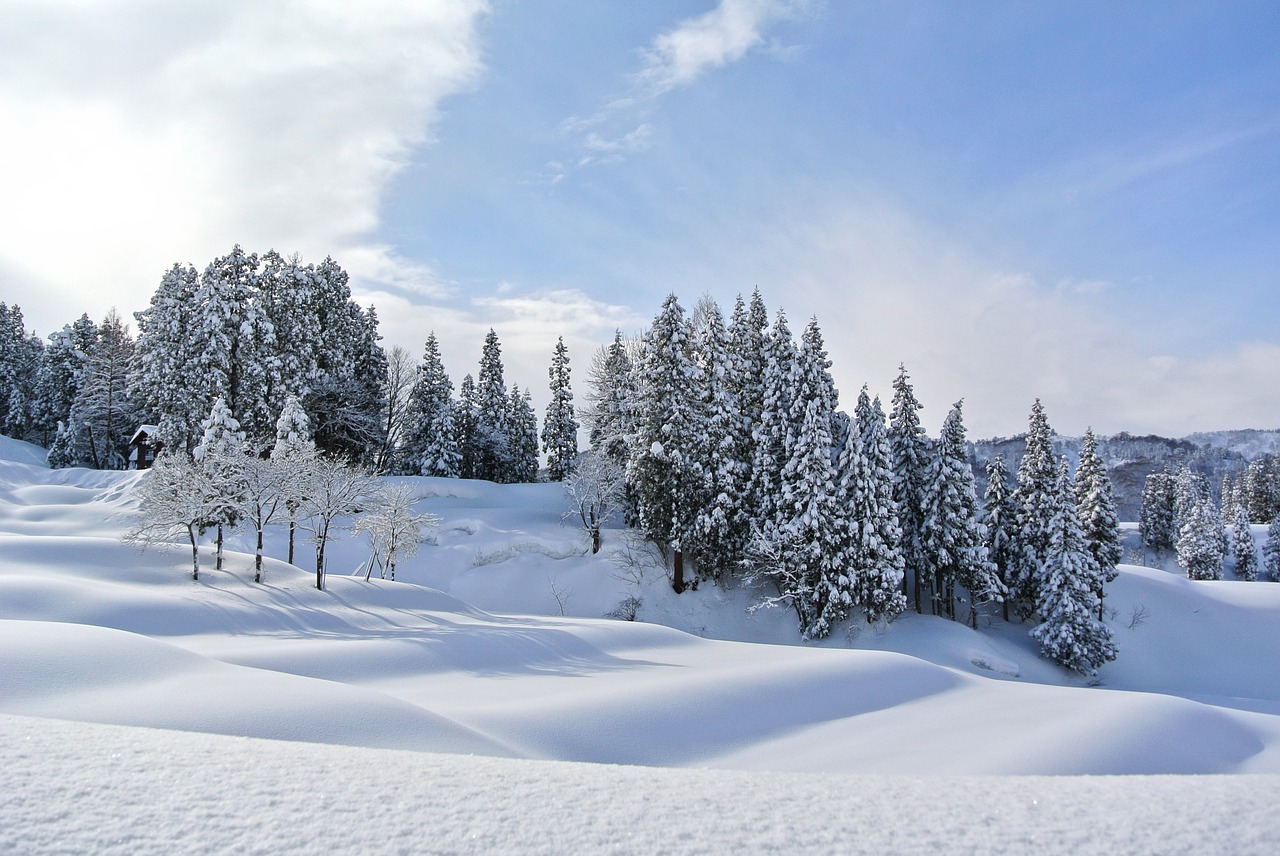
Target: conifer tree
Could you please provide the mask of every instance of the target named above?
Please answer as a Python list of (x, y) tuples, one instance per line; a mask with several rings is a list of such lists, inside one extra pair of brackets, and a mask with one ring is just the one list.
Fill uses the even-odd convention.
[[(1118, 576), (1117, 566), (1123, 557), (1119, 520), (1110, 477), (1097, 447), (1097, 441), (1090, 427), (1086, 432), (1082, 446), (1079, 466), (1075, 481), (1077, 512), (1080, 517), (1087, 545), (1099, 568), (1104, 582), (1111, 582)], [(1099, 600), (1099, 620), (1102, 616), (1103, 590), (1100, 585), (1098, 592)]]
[(1013, 496), (1015, 508), (1015, 557), (1012, 566), (1012, 585), (1010, 593), (1015, 611), (1021, 619), (1030, 617), (1040, 599), (1040, 588), (1046, 573), (1054, 532), (1052, 528), (1057, 507), (1057, 472), (1052, 445), (1052, 432), (1040, 401), (1036, 399), (1030, 416), (1025, 453), (1020, 461)]
[(222, 570), (224, 558), (224, 528), (237, 522), (243, 495), (241, 471), (245, 458), (244, 450), (245, 436), (222, 397), (218, 397), (214, 401), (208, 416), (202, 423), (202, 438), (193, 450), (193, 458), (203, 471), (219, 500), (214, 508), (214, 514), (206, 523), (217, 526), (215, 570)]
[(592, 388), (588, 395), (589, 409), (586, 415), (592, 451), (606, 457), (617, 465), (625, 467), (636, 433), (637, 420), (636, 407), (637, 393), (634, 375), (634, 367), (620, 330), (616, 330), (614, 339), (598, 362), (598, 370), (593, 370), (590, 380)]
[(955, 404), (945, 420), (926, 484), (921, 542), (923, 562), (935, 584), (933, 613), (941, 615), (940, 605), (951, 619), (955, 619), (955, 588), (957, 584), (968, 591), (970, 598), (970, 624), (976, 628), (976, 608), (979, 603), (1004, 600), (1003, 586), (987, 556), (978, 511), (972, 472), (968, 459), (961, 401)]
[(1037, 589), (1036, 611), (1043, 621), (1029, 632), (1040, 644), (1042, 654), (1067, 668), (1085, 675), (1094, 675), (1102, 664), (1115, 659), (1117, 651), (1109, 629), (1093, 615), (1097, 610), (1097, 581), (1101, 575), (1086, 544), (1076, 509), (1066, 458), (1061, 461), (1054, 491), (1054, 503), (1047, 527), (1050, 536), (1042, 578)]
[(1003, 457), (998, 456), (986, 463), (987, 486), (984, 496), (983, 510), (980, 519), (984, 527), (984, 545), (987, 549), (988, 559), (994, 564), (997, 577), (1005, 594), (1002, 604), (1003, 620), (1009, 621), (1009, 592), (1012, 586), (1012, 569), (1015, 558), (1016, 543), (1013, 528), (1015, 524), (1016, 510), (1009, 491), (1008, 474)]
[(509, 423), (512, 411), (510, 395), (505, 384), (500, 342), (494, 330), (490, 329), (486, 335), (479, 367), (475, 392), (475, 421), (473, 432), (475, 477), (497, 482), (513, 482), (513, 426)]
[(900, 365), (899, 373), (893, 384), (894, 391), (888, 435), (893, 457), (895, 480), (894, 496), (902, 535), (901, 545), (907, 573), (912, 576), (914, 605), (918, 613), (923, 613), (922, 595), (930, 582), (927, 576), (928, 569), (923, 553), (922, 537), (926, 483), (931, 454), (930, 442), (919, 422), (919, 411), (923, 408), (916, 398), (905, 365)]
[(884, 414), (878, 397), (872, 401), (864, 384), (857, 401), (854, 424), (848, 433), (837, 463), (837, 503), (844, 510), (847, 545), (847, 573), (851, 578), (853, 602), (861, 606), (869, 623), (892, 619), (907, 607), (903, 591), (904, 563), (900, 547), (901, 536), (893, 498), (894, 476)]
[[(753, 293), (749, 306), (738, 297), (728, 329), (729, 343), (724, 382), (730, 395), (737, 403), (738, 419), (732, 430), (733, 442), (736, 448), (732, 455), (744, 466), (744, 478), (748, 483), (756, 458), (754, 427), (760, 424), (764, 405), (764, 377), (766, 369), (766, 339), (768, 327), (767, 311), (757, 288)], [(740, 491), (739, 503), (748, 522), (759, 519), (761, 513), (755, 492), (744, 483)]]
[(99, 327), (96, 341), (92, 343), (83, 368), (75, 400), (60, 433), (56, 449), (51, 451), (58, 463), (102, 469), (122, 470), (128, 465), (128, 443), (141, 415), (128, 394), (128, 375), (134, 352), (134, 340), (113, 309)]
[(1255, 542), (1250, 527), (1247, 511), (1242, 507), (1238, 507), (1234, 516), (1232, 546), (1235, 560), (1235, 571), (1238, 579), (1246, 581), (1255, 581), (1258, 577), (1259, 570)]
[(1265, 569), (1269, 578), (1273, 581), (1280, 582), (1280, 515), (1277, 515), (1270, 523), (1268, 529), (1268, 536), (1263, 548)]
[(26, 332), (22, 310), (16, 305), (9, 307), (0, 301), (0, 432), (19, 439), (26, 437), (34, 425), (34, 407), (38, 394), (39, 372), (43, 360), (44, 342), (38, 337)]
[(745, 429), (733, 384), (735, 359), (719, 307), (708, 298), (701, 313), (701, 325), (694, 330), (693, 345), (701, 383), (696, 391), (699, 424), (704, 427), (691, 438), (690, 450), (702, 479), (690, 536), (690, 551), (700, 573), (720, 581), (741, 563), (750, 534), (750, 520), (743, 500), (749, 471), (743, 458)]
[(628, 481), (635, 491), (637, 524), (648, 538), (673, 551), (674, 590), (684, 591), (684, 552), (704, 480), (691, 449), (693, 440), (703, 429), (698, 420), (698, 409), (689, 392), (699, 387), (698, 367), (689, 354), (689, 332), (683, 308), (674, 294), (669, 294), (646, 334), (637, 374), (637, 438), (628, 467)]
[(164, 274), (148, 308), (135, 314), (138, 332), (133, 370), (130, 375), (130, 393), (135, 402), (159, 421), (156, 437), (167, 450), (190, 449), (195, 441), (195, 431), (212, 401), (203, 403), (188, 384), (188, 378), (198, 370), (193, 327), (195, 323), (196, 297), (200, 284), (198, 271), (190, 265), (176, 264)]
[(289, 516), (288, 563), (294, 565), (295, 541), (298, 515), (308, 493), (308, 486), (316, 456), (316, 449), (311, 437), (310, 422), (297, 396), (289, 396), (286, 400), (276, 423), (276, 439), (270, 454), (271, 461), (276, 468), (280, 493)]
[(579, 424), (575, 415), (570, 379), (569, 355), (562, 336), (554, 349), (552, 362), (549, 370), (551, 398), (548, 404), (543, 424), (542, 443), (548, 459), (548, 476), (553, 481), (563, 481), (571, 469), (578, 453), (577, 438)]
[(764, 340), (764, 372), (762, 385), (760, 418), (753, 430), (754, 455), (749, 483), (749, 503), (755, 512), (757, 525), (766, 539), (780, 523), (779, 500), (779, 484), (782, 471), (792, 454), (793, 439), (800, 426), (792, 421), (797, 352), (784, 312), (779, 309), (773, 326)]
[(50, 465), (54, 467), (76, 465), (70, 450), (59, 448), (59, 426), (66, 423), (83, 381), (86, 365), (98, 339), (98, 326), (85, 314), (74, 322), (49, 335), (49, 343), (44, 349), (34, 406), (33, 420), (41, 443), (50, 449)]
[(1223, 557), (1224, 553), (1221, 535), (1223, 527), (1218, 513), (1209, 498), (1203, 496), (1194, 503), (1181, 526), (1177, 543), (1178, 561), (1191, 580), (1220, 580), (1222, 576)]
[(1141, 540), (1144, 546), (1157, 554), (1174, 549), (1178, 535), (1178, 529), (1175, 511), (1175, 491), (1173, 477), (1167, 472), (1151, 473), (1146, 478), (1143, 491), (1139, 527)]
[(508, 422), (511, 440), (511, 451), (505, 480), (516, 483), (531, 483), (537, 481), (539, 465), (539, 438), (537, 417), (532, 404), (531, 391), (527, 388), (522, 392), (518, 386), (512, 386)]
[(471, 479), (478, 478), (478, 455), (476, 431), (477, 419), (477, 396), (475, 382), (472, 375), (466, 374), (460, 384), (458, 405), (455, 412), (455, 428), (459, 452), (459, 473), (462, 478)]

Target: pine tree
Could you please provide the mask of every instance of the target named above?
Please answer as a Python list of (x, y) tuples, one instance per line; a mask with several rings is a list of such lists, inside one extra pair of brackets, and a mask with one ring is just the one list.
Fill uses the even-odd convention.
[(513, 386), (509, 404), (508, 429), (510, 433), (510, 455), (504, 480), (515, 483), (531, 483), (537, 481), (539, 465), (539, 438), (537, 417), (532, 404), (531, 390), (526, 389), (522, 392), (518, 386)]
[(589, 431), (590, 444), (592, 451), (608, 458), (616, 464), (625, 467), (636, 435), (638, 418), (635, 410), (637, 395), (633, 364), (620, 331), (615, 331), (614, 340), (594, 367), (589, 381), (592, 388), (588, 396), (589, 409), (585, 417)]
[(970, 594), (970, 625), (977, 628), (976, 608), (979, 603), (1004, 600), (1004, 589), (994, 566), (988, 559), (983, 540), (984, 533), (979, 520), (972, 470), (969, 463), (962, 416), (962, 402), (956, 402), (945, 420), (936, 453), (929, 469), (923, 506), (924, 516), (921, 534), (922, 559), (935, 583), (933, 613), (942, 614), (939, 606), (945, 608), (947, 616), (955, 620), (955, 588), (958, 583)]
[(460, 459), (453, 399), (453, 385), (444, 368), (436, 335), (432, 331), (426, 340), (423, 358), (418, 370), (417, 377), (409, 398), (405, 435), (400, 454), (407, 473), (431, 476), (455, 477), (459, 475)]
[(244, 494), (241, 469), (245, 459), (244, 448), (245, 436), (224, 400), (219, 396), (214, 401), (208, 416), (202, 423), (202, 438), (193, 450), (193, 458), (204, 472), (219, 500), (207, 524), (217, 526), (215, 570), (222, 570), (224, 561), (224, 527), (236, 524)]
[(549, 478), (553, 481), (563, 481), (571, 469), (578, 453), (577, 439), (578, 423), (575, 414), (570, 379), (569, 355), (562, 336), (554, 349), (552, 362), (549, 371), (551, 398), (545, 414), (542, 435), (543, 450), (547, 453)]
[(494, 330), (490, 329), (485, 337), (476, 386), (476, 407), (473, 434), (475, 477), (497, 482), (508, 482), (517, 480), (513, 476), (513, 429), (508, 420), (512, 412), (509, 393), (505, 384), (500, 342)]
[(135, 314), (138, 330), (133, 370), (130, 375), (130, 394), (135, 402), (158, 421), (157, 439), (169, 450), (189, 449), (194, 445), (196, 428), (212, 402), (202, 403), (189, 386), (188, 379), (197, 369), (193, 331), (196, 295), (200, 286), (198, 271), (189, 265), (176, 264), (164, 274), (147, 310)]
[(1144, 485), (1139, 526), (1141, 540), (1144, 546), (1158, 555), (1164, 551), (1174, 549), (1177, 540), (1178, 530), (1175, 513), (1174, 482), (1170, 474), (1166, 472), (1148, 474)]
[(43, 359), (44, 343), (36, 335), (26, 333), (22, 310), (16, 305), (9, 307), (0, 301), (0, 431), (9, 436), (20, 439), (27, 437), (34, 426), (35, 405), (38, 395), (39, 374)]
[(923, 613), (922, 592), (930, 582), (927, 576), (928, 568), (923, 554), (922, 535), (925, 512), (924, 508), (927, 473), (932, 454), (929, 440), (921, 426), (918, 414), (922, 407), (915, 397), (905, 366), (900, 364), (899, 373), (893, 384), (894, 390), (888, 435), (893, 457), (895, 481), (894, 497), (902, 534), (902, 550), (907, 572), (914, 577), (914, 604), (918, 613)]
[(1050, 535), (1043, 575), (1037, 590), (1036, 611), (1043, 620), (1029, 634), (1039, 642), (1042, 654), (1067, 668), (1085, 675), (1095, 675), (1100, 666), (1116, 657), (1117, 651), (1109, 629), (1093, 615), (1098, 609), (1097, 582), (1101, 574), (1087, 546), (1076, 510), (1067, 461), (1063, 458), (1054, 490), (1054, 504), (1047, 528)]
[(1020, 618), (1024, 619), (1033, 613), (1040, 598), (1040, 588), (1049, 569), (1047, 565), (1054, 536), (1053, 519), (1057, 509), (1057, 472), (1052, 445), (1052, 432), (1040, 401), (1036, 399), (1032, 409), (1026, 441), (1026, 450), (1019, 464), (1013, 498), (1015, 509), (1015, 557), (1012, 567), (1012, 584), (1010, 594), (1014, 608)]
[(57, 457), (73, 465), (104, 469), (123, 470), (128, 465), (129, 441), (139, 421), (140, 413), (128, 395), (128, 374), (134, 351), (134, 343), (127, 329), (113, 309), (98, 328), (97, 340), (92, 344), (84, 366), (75, 400), (61, 431)]
[(741, 564), (750, 535), (750, 519), (743, 500), (749, 471), (743, 458), (745, 426), (742, 421), (737, 397), (732, 386), (734, 357), (719, 308), (708, 299), (701, 314), (702, 323), (694, 332), (694, 347), (701, 383), (696, 391), (699, 423), (705, 428), (691, 437), (691, 451), (703, 480), (691, 530), (690, 549), (701, 574), (721, 581)]
[[(1123, 557), (1119, 519), (1109, 474), (1099, 452), (1093, 430), (1088, 428), (1082, 444), (1079, 468), (1075, 480), (1077, 511), (1080, 517), (1087, 545), (1106, 582), (1113, 581), (1118, 576), (1117, 566)], [(1102, 609), (1103, 589), (1099, 586), (1099, 620), (1103, 617)]]
[(1232, 548), (1235, 560), (1235, 570), (1238, 580), (1253, 581), (1257, 580), (1259, 571), (1255, 543), (1251, 530), (1247, 513), (1243, 507), (1238, 507), (1234, 517)]
[(298, 515), (308, 493), (308, 486), (316, 456), (316, 449), (311, 437), (310, 422), (298, 396), (288, 396), (276, 423), (276, 440), (270, 454), (271, 461), (276, 466), (280, 493), (289, 515), (288, 563), (294, 565), (295, 541)]
[[(764, 379), (766, 368), (766, 341), (768, 326), (767, 311), (757, 288), (753, 293), (749, 306), (737, 299), (728, 331), (729, 353), (726, 362), (725, 384), (732, 398), (737, 402), (738, 418), (732, 429), (732, 441), (736, 449), (733, 453), (734, 458), (742, 462), (744, 469), (743, 478), (749, 483), (757, 452), (753, 428), (761, 422), (764, 405)], [(747, 521), (758, 520), (761, 515), (755, 492), (744, 483), (738, 500)]]
[(1012, 569), (1015, 558), (1016, 543), (1013, 528), (1015, 524), (1016, 510), (1009, 491), (1008, 474), (1003, 457), (998, 456), (986, 463), (987, 486), (984, 496), (983, 510), (980, 519), (984, 527), (984, 545), (987, 549), (988, 559), (994, 564), (997, 577), (1005, 594), (1002, 604), (1004, 620), (1009, 621), (1009, 592), (1012, 585)]
[(749, 483), (749, 502), (762, 535), (768, 538), (780, 523), (778, 506), (779, 486), (782, 470), (791, 456), (793, 440), (800, 426), (792, 421), (797, 352), (784, 312), (779, 310), (774, 324), (764, 342), (764, 371), (762, 385), (760, 417), (753, 430), (754, 457)]
[(478, 454), (476, 433), (477, 417), (477, 396), (475, 383), (472, 375), (466, 374), (459, 387), (459, 401), (455, 413), (455, 428), (459, 452), (459, 473), (461, 478), (470, 479), (478, 478)]
[(1278, 515), (1269, 523), (1268, 534), (1263, 550), (1264, 556), (1264, 563), (1267, 574), (1272, 581), (1280, 582), (1280, 515)]
[(848, 433), (837, 464), (837, 502), (846, 515), (847, 573), (852, 576), (853, 603), (861, 606), (869, 623), (892, 619), (906, 608), (906, 599), (903, 593), (904, 563), (900, 547), (901, 535), (893, 499), (894, 477), (884, 414), (878, 398), (871, 400), (865, 385), (860, 393), (855, 410), (855, 423)]
[(58, 442), (60, 425), (66, 424), (83, 381), (86, 365), (98, 338), (98, 326), (85, 314), (74, 322), (49, 335), (49, 343), (44, 350), (34, 406), (34, 421), (42, 444), (50, 449), (49, 464), (54, 467), (78, 465), (69, 449), (60, 448)]
[(628, 466), (628, 481), (635, 491), (637, 524), (649, 539), (673, 551), (673, 587), (678, 593), (685, 588), (683, 553), (696, 511), (704, 480), (691, 449), (694, 438), (705, 428), (698, 421), (698, 409), (691, 393), (700, 387), (699, 369), (689, 354), (689, 332), (683, 309), (674, 294), (669, 294), (646, 334), (637, 371), (637, 437)]
[(1178, 560), (1191, 580), (1221, 580), (1224, 550), (1221, 537), (1222, 529), (1221, 520), (1210, 499), (1205, 497), (1197, 500), (1188, 513), (1180, 528), (1177, 544)]

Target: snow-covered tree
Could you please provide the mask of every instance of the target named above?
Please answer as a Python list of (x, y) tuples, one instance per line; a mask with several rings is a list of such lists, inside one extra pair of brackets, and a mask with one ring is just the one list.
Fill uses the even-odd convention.
[(1280, 582), (1280, 515), (1278, 515), (1269, 523), (1267, 539), (1263, 547), (1264, 559), (1264, 566), (1268, 576), (1273, 581)]
[(791, 456), (793, 439), (800, 427), (791, 421), (797, 356), (796, 347), (784, 312), (779, 309), (773, 326), (764, 340), (764, 370), (762, 384), (760, 417), (753, 429), (754, 455), (749, 483), (749, 503), (755, 514), (756, 524), (766, 538), (780, 523), (778, 503), (781, 473)]
[(367, 537), (372, 553), (369, 571), (376, 562), (391, 581), (395, 581), (397, 562), (413, 558), (425, 538), (422, 530), (433, 531), (438, 528), (440, 520), (437, 515), (413, 511), (413, 505), (416, 500), (412, 487), (404, 482), (389, 484), (384, 482), (374, 487), (354, 525), (355, 531)]
[(551, 397), (547, 407), (542, 430), (542, 446), (547, 455), (549, 479), (562, 482), (568, 474), (578, 454), (577, 438), (579, 425), (575, 415), (570, 378), (569, 354), (564, 339), (560, 337), (554, 350), (549, 372)]
[(647, 332), (637, 370), (637, 436), (628, 465), (628, 481), (635, 491), (637, 524), (646, 537), (673, 551), (674, 570), (673, 589), (684, 591), (684, 550), (705, 479), (692, 452), (693, 441), (704, 429), (699, 423), (699, 411), (690, 392), (700, 387), (699, 369), (690, 354), (688, 323), (676, 295), (669, 294)]
[(932, 455), (931, 444), (920, 423), (919, 414), (922, 406), (916, 398), (905, 365), (900, 365), (899, 373), (893, 384), (894, 391), (888, 436), (892, 452), (895, 481), (894, 497), (902, 534), (901, 547), (907, 571), (914, 579), (913, 588), (914, 604), (918, 613), (923, 612), (923, 589), (928, 582), (926, 561), (923, 554), (922, 536), (925, 513), (924, 505), (928, 472)]
[(198, 540), (223, 501), (206, 472), (183, 452), (173, 451), (162, 454), (140, 479), (135, 490), (141, 515), (140, 520), (122, 539), (143, 549), (160, 544), (169, 544), (185, 535), (191, 548), (193, 580), (199, 580), (200, 568)]
[(35, 424), (34, 417), (41, 366), (43, 362), (44, 342), (38, 337), (27, 333), (21, 308), (16, 305), (10, 307), (0, 301), (0, 432), (19, 439), (26, 437)]
[(592, 452), (581, 454), (564, 481), (566, 495), (571, 502), (571, 511), (567, 514), (577, 518), (592, 540), (592, 554), (598, 553), (601, 546), (601, 530), (621, 508), (625, 493), (625, 470), (606, 455)]
[(1058, 501), (1058, 475), (1052, 445), (1052, 432), (1041, 402), (1037, 398), (1031, 412), (1025, 452), (1019, 463), (1013, 497), (1015, 508), (1014, 542), (1016, 546), (1010, 594), (1013, 606), (1019, 617), (1024, 619), (1035, 611), (1044, 575), (1050, 570), (1047, 565), (1055, 533), (1053, 527)]
[(1237, 578), (1246, 581), (1255, 581), (1258, 577), (1259, 570), (1255, 542), (1251, 531), (1247, 512), (1245, 508), (1239, 506), (1236, 511), (1233, 524), (1232, 545), (1235, 561), (1235, 570)]
[[(1080, 517), (1087, 545), (1097, 564), (1106, 583), (1112, 581), (1118, 576), (1117, 566), (1123, 557), (1119, 518), (1109, 473), (1098, 451), (1097, 441), (1090, 427), (1084, 436), (1075, 483), (1077, 511)], [(1099, 620), (1102, 616), (1103, 589), (1099, 587)]]
[(531, 483), (537, 481), (539, 466), (539, 437), (537, 416), (532, 404), (532, 393), (527, 387), (522, 391), (518, 385), (513, 385), (509, 404), (508, 427), (510, 438), (510, 453), (505, 480), (515, 483)]
[(997, 576), (1006, 594), (1002, 606), (1004, 620), (1009, 621), (1009, 601), (1008, 592), (1012, 585), (1012, 569), (1015, 558), (1016, 545), (1014, 528), (1016, 519), (1016, 510), (1010, 494), (1007, 469), (1003, 457), (998, 456), (986, 463), (987, 485), (980, 519), (984, 527), (984, 545), (987, 549), (988, 558), (995, 566)]
[(128, 376), (134, 352), (134, 340), (113, 309), (97, 329), (97, 335), (85, 355), (73, 404), (60, 428), (51, 454), (51, 464), (55, 466), (83, 466), (98, 469), (124, 470), (128, 463), (128, 443), (142, 415), (128, 395)]
[(894, 478), (885, 417), (878, 397), (872, 401), (865, 385), (861, 390), (855, 409), (855, 421), (841, 450), (837, 466), (837, 500), (846, 516), (848, 574), (852, 576), (853, 602), (861, 606), (869, 623), (892, 619), (907, 607), (903, 591), (904, 563), (900, 547), (901, 534), (893, 498)]
[(461, 459), (453, 399), (453, 385), (444, 369), (436, 337), (433, 331), (427, 338), (423, 356), (409, 400), (406, 430), (401, 455), (406, 473), (455, 478), (460, 475)]
[(399, 346), (394, 346), (386, 355), (386, 379), (382, 393), (383, 407), (381, 431), (382, 443), (376, 459), (375, 470), (384, 473), (392, 472), (400, 473), (406, 469), (398, 459), (404, 436), (407, 431), (410, 414), (410, 397), (417, 380), (417, 369), (408, 351)]
[(1178, 526), (1175, 511), (1175, 489), (1173, 477), (1168, 472), (1149, 473), (1144, 484), (1139, 525), (1140, 535), (1143, 545), (1157, 554), (1174, 549), (1178, 536)]
[(474, 447), (475, 477), (497, 482), (508, 482), (516, 480), (511, 477), (513, 454), (510, 395), (504, 380), (504, 368), (501, 357), (501, 345), (494, 330), (490, 329), (485, 337), (476, 385), (476, 412), (472, 440)]
[(637, 397), (631, 349), (619, 329), (610, 345), (596, 356), (588, 376), (587, 410), (583, 416), (588, 430), (592, 452), (605, 456), (620, 466), (625, 467), (636, 435), (638, 417), (635, 410)]
[(222, 570), (224, 560), (224, 528), (238, 522), (244, 496), (243, 475), (242, 469), (246, 460), (244, 449), (245, 436), (224, 400), (219, 396), (214, 402), (208, 416), (202, 423), (202, 438), (193, 451), (193, 458), (206, 474), (217, 495), (221, 499), (208, 523), (217, 527), (215, 570)]
[(309, 489), (302, 512), (316, 544), (316, 588), (323, 590), (324, 584), (326, 546), (333, 533), (336, 522), (339, 518), (355, 513), (376, 487), (376, 480), (365, 471), (336, 456), (323, 456), (316, 459), (312, 467), (312, 474), (308, 482)]
[(477, 452), (478, 447), (476, 433), (478, 418), (476, 385), (472, 375), (466, 374), (460, 384), (458, 404), (454, 416), (454, 422), (459, 454), (459, 476), (468, 479), (480, 478), (478, 467)]
[(1004, 587), (987, 555), (983, 529), (979, 519), (972, 470), (969, 464), (962, 415), (962, 402), (957, 402), (949, 413), (942, 428), (939, 442), (928, 472), (923, 508), (924, 514), (921, 532), (921, 556), (933, 582), (934, 614), (941, 614), (940, 605), (951, 619), (955, 619), (955, 586), (962, 586), (970, 595), (970, 625), (976, 628), (976, 608), (979, 603), (1004, 600)]
[(1220, 580), (1222, 576), (1224, 552), (1222, 538), (1222, 521), (1210, 498), (1202, 497), (1192, 506), (1180, 528), (1177, 544), (1177, 559), (1191, 580)]
[(284, 502), (284, 478), (290, 473), (282, 464), (261, 454), (259, 445), (245, 443), (242, 449), (242, 458), (237, 468), (239, 491), (236, 517), (253, 528), (255, 536), (255, 583), (261, 583), (264, 577), (263, 566), (265, 528), (275, 517)]
[(294, 564), (295, 538), (298, 515), (307, 497), (316, 459), (315, 445), (311, 438), (310, 422), (297, 396), (289, 396), (286, 400), (276, 423), (276, 440), (269, 456), (275, 468), (279, 492), (289, 516), (288, 563)]
[(33, 418), (41, 444), (50, 449), (50, 465), (54, 467), (78, 465), (71, 450), (59, 448), (58, 439), (59, 426), (67, 422), (81, 386), (89, 358), (98, 340), (98, 327), (85, 313), (74, 322), (49, 335), (49, 341), (44, 350), (37, 387)]
[(135, 314), (138, 332), (133, 370), (130, 374), (130, 393), (134, 401), (158, 421), (157, 438), (167, 450), (191, 449), (197, 439), (196, 432), (212, 401), (202, 401), (188, 385), (188, 378), (197, 371), (193, 330), (196, 296), (200, 286), (198, 271), (190, 265), (176, 264), (164, 274), (148, 308)]
[(728, 358), (725, 363), (725, 386), (737, 405), (737, 419), (732, 435), (735, 447), (734, 458), (742, 462), (747, 483), (742, 486), (738, 500), (747, 521), (759, 519), (761, 511), (749, 483), (756, 456), (754, 427), (760, 424), (764, 406), (764, 377), (766, 369), (765, 343), (768, 327), (768, 316), (760, 292), (756, 288), (748, 305), (739, 297), (736, 302), (728, 330), (729, 343)]
[(1037, 590), (1036, 611), (1042, 620), (1029, 634), (1039, 642), (1042, 654), (1067, 668), (1085, 675), (1095, 675), (1100, 666), (1116, 658), (1117, 650), (1108, 627), (1094, 616), (1098, 609), (1097, 582), (1101, 575), (1085, 541), (1076, 509), (1067, 462), (1064, 457), (1059, 468), (1055, 491), (1056, 502), (1047, 527), (1050, 535), (1043, 575)]

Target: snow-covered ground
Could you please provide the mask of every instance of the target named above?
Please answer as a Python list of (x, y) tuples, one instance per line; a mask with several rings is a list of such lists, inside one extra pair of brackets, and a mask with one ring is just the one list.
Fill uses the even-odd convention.
[[(594, 557), (581, 533), (562, 523), (559, 487), (409, 479), (442, 524), (435, 542), (399, 569), (400, 582), (363, 579), (364, 544), (350, 537), (333, 548), (326, 592), (314, 589), (314, 572), (271, 560), (264, 585), (252, 584), (252, 555), (232, 551), (228, 569), (193, 580), (181, 547), (141, 553), (117, 540), (135, 516), (130, 488), (139, 474), (44, 469), (34, 448), (0, 438), (0, 845), (0, 852), (531, 851), (716, 852), (736, 849), (871, 852), (1271, 852), (1280, 829), (1280, 584), (1191, 582), (1160, 569), (1125, 566), (1108, 593), (1109, 621), (1122, 653), (1091, 683), (1038, 658), (1024, 628), (989, 619), (979, 632), (945, 620), (908, 615), (884, 629), (843, 630), (820, 646), (798, 644), (792, 616), (777, 611), (748, 614), (749, 592), (707, 586), (676, 596), (655, 557), (615, 528)], [(639, 600), (636, 622), (601, 618), (630, 596)], [(283, 532), (275, 531), (267, 553), (284, 556)]]

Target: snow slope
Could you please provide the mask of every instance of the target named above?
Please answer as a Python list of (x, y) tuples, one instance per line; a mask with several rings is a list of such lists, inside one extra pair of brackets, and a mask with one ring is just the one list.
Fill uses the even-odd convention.
[[(1065, 851), (1083, 848), (1166, 852), (1230, 840), (1232, 852), (1261, 852), (1262, 836), (1280, 833), (1280, 809), (1263, 795), (1280, 783), (1280, 645), (1274, 644), (1280, 585), (1191, 582), (1158, 570), (1126, 566), (1108, 595), (1121, 654), (1093, 687), (1037, 657), (1025, 629), (994, 621), (980, 632), (939, 619), (907, 615), (885, 629), (843, 633), (821, 646), (801, 646), (785, 612), (746, 613), (750, 593), (710, 587), (676, 596), (654, 558), (613, 529), (600, 556), (589, 556), (583, 536), (560, 523), (559, 488), (412, 478), (422, 508), (442, 516), (442, 529), (393, 582), (362, 578), (363, 544), (352, 538), (337, 545), (326, 592), (314, 589), (314, 573), (272, 559), (264, 585), (253, 585), (250, 554), (231, 552), (228, 569), (192, 581), (181, 547), (141, 554), (116, 540), (136, 513), (129, 490), (140, 474), (60, 470), (0, 461), (0, 726), (10, 787), (0, 797), (0, 851), (163, 851), (176, 840), (195, 850), (318, 848), (462, 851), (500, 848), (666, 850), (850, 849), (983, 849), (1048, 836)], [(628, 595), (642, 600), (638, 623), (599, 618)], [(1165, 774), (1267, 773), (1241, 788), (1234, 777), (1147, 778)], [(1106, 802), (1099, 827), (1072, 829), (1090, 802)], [(309, 810), (326, 818), (300, 834), (292, 819)], [(549, 761), (714, 769), (676, 770), (568, 764)], [(1249, 811), (1250, 833), (1221, 821)], [(1143, 779), (1076, 778), (1077, 774), (1143, 774)], [(1026, 807), (1033, 793), (1044, 793), (1053, 810)], [(283, 556), (282, 533), (274, 532), (267, 552)]]

